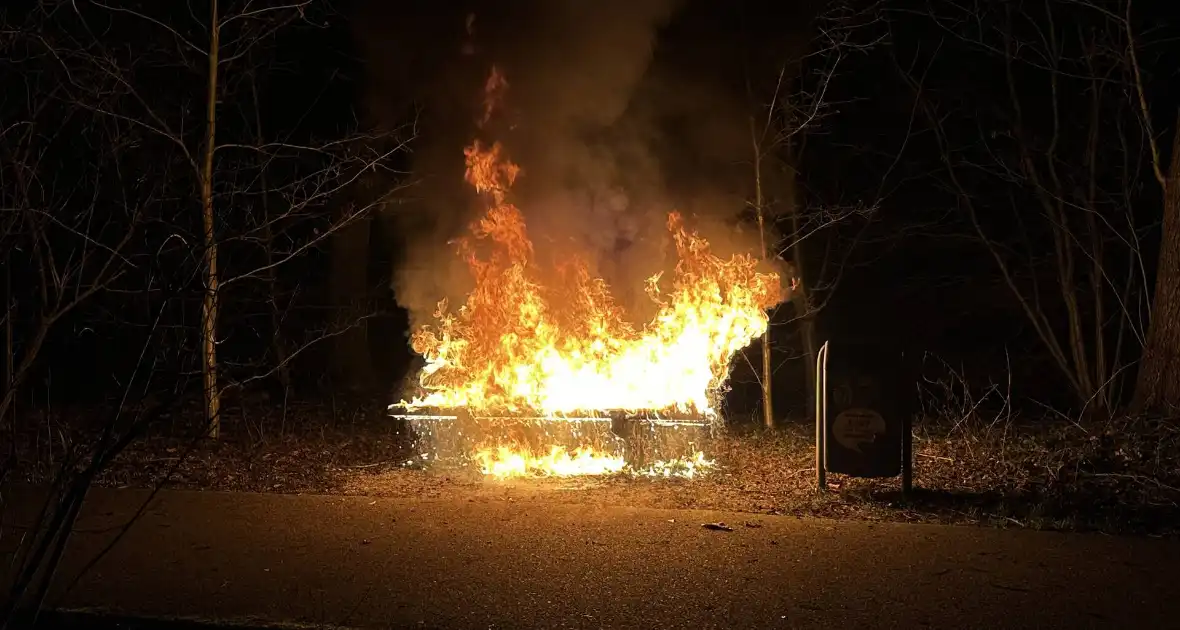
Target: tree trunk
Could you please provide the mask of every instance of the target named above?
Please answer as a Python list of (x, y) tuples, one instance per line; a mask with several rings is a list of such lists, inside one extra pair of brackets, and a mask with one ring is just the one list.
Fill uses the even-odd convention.
[[(285, 315), (279, 303), (280, 285), (278, 275), (278, 267), (274, 253), (276, 245), (269, 204), (270, 193), (267, 175), (267, 160), (259, 153), (259, 178), (262, 191), (260, 198), (260, 205), (262, 210), (263, 244), (266, 268), (266, 281), (268, 290), (271, 327), (271, 349), (274, 356), (274, 368), (285, 400), (291, 386), (291, 374), (287, 349), (282, 330), (282, 322)], [(257, 76), (251, 78), (251, 87), (256, 138), (257, 146), (263, 146), (264, 142), (260, 103), (257, 86)]]
[(1173, 134), (1172, 153), (1164, 192), (1163, 215), (1159, 255), (1149, 328), (1132, 404), (1133, 409), (1140, 412), (1172, 412), (1180, 408), (1180, 116)]
[(21, 359), (9, 376), (10, 381), (0, 396), (0, 420), (8, 418), (13, 411), (16, 401), (16, 395), (33, 369), (37, 357), (48, 337), (53, 321), (44, 315), (39, 315), (36, 332), (27, 341), (22, 347)]
[[(809, 292), (802, 278), (803, 271), (800, 262), (802, 258), (801, 246), (796, 242), (792, 247), (793, 266), (797, 283), (795, 289), (791, 294), (791, 301), (795, 309), (797, 324), (804, 356), (806, 387), (809, 396), (814, 396), (815, 380), (817, 376), (816, 371), (817, 343), (815, 327), (815, 319), (811, 304)], [(810, 401), (812, 408), (815, 401)]]
[[(801, 202), (800, 204), (795, 168), (799, 164), (804, 143), (798, 143), (791, 136), (787, 140), (786, 154), (788, 161), (783, 189), (786, 198), (790, 204), (792, 242), (791, 247), (792, 266), (795, 283), (790, 300), (795, 308), (796, 320), (804, 355), (806, 381), (804, 389), (810, 397), (814, 397), (816, 378), (816, 362), (818, 347), (816, 336), (815, 316), (808, 286), (804, 281), (804, 251), (800, 218)], [(814, 408), (815, 401), (811, 400), (808, 408)]]
[[(12, 297), (12, 280), (11, 267), (12, 257), (10, 250), (5, 257), (5, 288), (4, 292), (5, 308), (4, 326), (5, 348), (3, 383), (2, 394), (7, 396), (9, 390), (13, 387), (14, 375), (14, 361), (15, 353), (13, 320), (15, 316), (14, 307), (14, 301)], [(3, 404), (0, 408), (0, 426), (3, 426), (8, 414), (8, 406)]]
[(201, 321), (203, 393), (209, 438), (218, 438), (220, 428), (220, 394), (218, 387), (216, 348), (219, 279), (212, 194), (213, 174), (213, 160), (215, 148), (216, 108), (218, 98), (219, 30), (218, 0), (212, 0), (211, 7), (209, 62), (209, 80), (207, 94), (207, 113), (203, 171), (201, 175), (201, 197), (203, 213), (205, 268), (206, 272)]
[[(762, 176), (762, 148), (758, 140), (754, 120), (751, 116), (750, 125), (754, 162), (755, 188), (755, 205), (762, 259), (767, 260), (767, 248), (765, 228), (765, 211)], [(773, 369), (772, 362), (772, 347), (770, 341), (770, 322), (761, 339), (762, 370), (760, 379), (763, 399), (763, 413), (764, 427), (771, 430), (775, 427), (772, 380)]]
[(338, 382), (349, 388), (362, 390), (373, 385), (374, 380), (366, 320), (369, 294), (368, 271), (369, 245), (371, 221), (367, 216), (353, 219), (333, 235), (331, 245), (331, 296), (336, 315), (334, 331), (340, 331), (335, 337), (332, 349), (332, 372)]

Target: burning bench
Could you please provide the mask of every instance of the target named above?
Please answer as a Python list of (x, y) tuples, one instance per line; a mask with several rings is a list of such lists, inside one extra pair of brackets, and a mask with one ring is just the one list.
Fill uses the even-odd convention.
[(596, 475), (627, 472), (645, 475), (690, 477), (711, 464), (704, 455), (708, 442), (714, 438), (719, 423), (709, 418), (670, 418), (648, 413), (615, 412), (591, 415), (493, 415), (474, 413), (466, 409), (408, 408), (396, 405), (389, 407), (392, 418), (407, 422), (413, 434), (416, 454), (421, 461), (448, 464), (475, 464), (486, 474), (498, 477)]
[[(564, 475), (624, 471), (690, 475), (704, 459), (702, 444), (714, 436), (714, 418), (735, 354), (769, 329), (767, 310), (790, 296), (781, 282), (778, 266), (753, 252), (765, 248), (760, 236), (728, 256), (714, 254), (709, 243), (676, 211), (667, 212), (665, 245), (676, 252), (675, 266), (664, 264), (627, 274), (634, 290), (642, 286), (654, 311), (642, 319), (613, 296), (605, 279), (594, 274), (595, 260), (605, 253), (586, 243), (536, 251), (513, 187), (525, 171), (509, 157), (510, 147), (487, 137), (477, 137), (464, 149), (466, 181), (481, 198), (485, 210), (464, 235), (452, 241), (469, 271), (473, 285), (458, 309), (443, 298), (410, 337), (410, 347), (426, 361), (418, 376), (418, 396), (391, 409), (391, 415), (410, 423), (422, 460), (476, 460), (486, 473), (502, 476), (532, 472)], [(494, 66), (485, 85), (484, 114), (479, 127), (498, 114), (509, 84)], [(579, 409), (645, 409), (647, 413), (597, 412), (583, 415), (548, 413), (493, 416), (479, 411), (504, 408), (564, 411)], [(725, 236), (732, 246), (741, 243), (735, 232)], [(553, 211), (539, 206), (531, 212)]]

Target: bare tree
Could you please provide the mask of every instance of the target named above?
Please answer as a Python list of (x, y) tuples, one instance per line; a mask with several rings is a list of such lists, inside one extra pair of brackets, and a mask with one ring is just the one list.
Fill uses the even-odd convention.
[[(774, 62), (771, 81), (753, 79), (757, 66), (768, 66), (766, 58), (746, 61), (746, 96), (751, 108), (749, 127), (754, 190), (750, 208), (757, 226), (763, 259), (777, 258), (790, 259), (790, 300), (796, 312), (792, 322), (796, 325), (803, 349), (806, 379), (804, 391), (813, 391), (815, 355), (818, 345), (815, 319), (825, 302), (817, 301), (811, 285), (802, 279), (810, 256), (805, 251), (807, 242), (825, 229), (839, 224), (853, 214), (869, 215), (867, 208), (808, 208), (797, 178), (808, 133), (836, 110), (827, 92), (847, 55), (868, 50), (881, 41), (869, 27), (879, 20), (878, 6), (856, 7), (844, 2), (827, 3), (814, 20), (815, 36), (785, 43)], [(763, 424), (767, 429), (775, 426), (772, 386), (774, 370), (770, 329), (761, 336), (761, 384), (763, 400)], [(842, 265), (829, 265), (833, 257), (825, 256), (821, 271), (811, 276), (817, 289), (830, 295)], [(837, 258), (851, 253), (848, 246)]]
[(918, 100), (942, 153), (947, 185), (956, 198), (977, 241), (984, 246), (1060, 374), (1069, 385), (1077, 405), (1088, 413), (1104, 414), (1117, 405), (1126, 370), (1140, 356), (1146, 339), (1147, 277), (1142, 242), (1145, 221), (1137, 209), (1142, 178), (1152, 169), (1163, 182), (1145, 100), (1132, 96), (1142, 89), (1135, 42), (1128, 17), (1076, 0), (1050, 0), (1038, 6), (1014, 2), (941, 3), (939, 12), (925, 14), (947, 37), (946, 47), (966, 48), (980, 64), (990, 64), (1005, 97), (991, 102), (981, 94), (944, 87), (928, 79), (951, 54), (945, 50), (921, 52), (903, 73)]
[[(151, 224), (161, 206), (167, 206), (172, 164), (145, 158), (153, 143), (146, 130), (126, 120), (133, 99), (123, 76), (110, 72), (113, 56), (101, 48), (80, 43), (76, 31), (52, 29), (50, 15), (34, 9), (24, 14), (10, 14), (0, 26), (3, 73), (24, 90), (12, 90), (0, 107), (0, 246), (4, 250), (8, 282), (6, 322), (10, 370), (0, 402), (0, 417), (12, 431), (10, 447), (16, 449), (17, 420), (13, 408), (18, 395), (37, 371), (43, 350), (53, 340), (68, 339), (96, 303), (135, 291), (153, 291), (161, 279), (154, 255), (160, 241)], [(80, 445), (63, 436), (63, 451), (37, 524), (18, 544), (0, 608), (0, 626), (7, 626), (17, 613), (36, 609), (43, 600), (92, 478), (134, 435), (132, 417), (147, 421), (158, 407), (141, 396), (151, 376), (142, 368), (154, 359), (149, 352), (156, 327), (150, 327), (139, 358), (124, 380), (122, 413), (106, 418), (95, 440)], [(0, 482), (12, 470), (16, 453), (10, 451), (0, 463)]]
[[(95, 422), (67, 437), (43, 506), (19, 544), (0, 609), (0, 626), (40, 607), (92, 481), (122, 452), (174, 406), (195, 376), (187, 357), (210, 340), (208, 308), (196, 333), (181, 320), (167, 320), (177, 310), (190, 310), (195, 294), (204, 306), (209, 292), (208, 246), (194, 257), (192, 244), (212, 245), (225, 255), (215, 272), (214, 310), (238, 289), (259, 284), (273, 289), (283, 269), (315, 258), (335, 234), (379, 209), (403, 184), (390, 159), (405, 150), (414, 126), (379, 135), (343, 128), (336, 137), (300, 140), (287, 130), (266, 135), (259, 129), (256, 93), (241, 105), (232, 78), (254, 82), (246, 73), (210, 80), (208, 91), (186, 93), (150, 89), (154, 68), (172, 74), (201, 67), (210, 54), (182, 35), (191, 29), (167, 23), (142, 7), (73, 3), (56, 11), (32, 10), (22, 21), (0, 24), (0, 66), (18, 83), (24, 80), (30, 96), (0, 102), (4, 122), (0, 130), (0, 238), (13, 279), (6, 325), (12, 326), (16, 358), (12, 381), (0, 401), (0, 413), (9, 410), (49, 339), (69, 339), (67, 323), (99, 326), (92, 320), (71, 317), (100, 299), (124, 307), (146, 294), (150, 303), (143, 321), (115, 321), (105, 330), (123, 333), (130, 357), (110, 373), (118, 383), (115, 405)], [(347, 325), (310, 331), (266, 365), (226, 366), (223, 352), (213, 379), (202, 369), (202, 398), (218, 400), (229, 388), (242, 389), (284, 370), (306, 349), (347, 329)], [(228, 33), (209, 74), (238, 59), (282, 22), (264, 20), (270, 8), (252, 12), (246, 8), (211, 21)], [(216, 112), (228, 110), (227, 101), (253, 112), (254, 123), (236, 135)], [(157, 33), (116, 45), (93, 35), (128, 27)], [(365, 177), (384, 182), (379, 193), (339, 203)], [(206, 418), (192, 437), (192, 447), (220, 423), (221, 409)], [(166, 330), (176, 327), (199, 344), (165, 344)], [(0, 462), (0, 481), (11, 468), (12, 457)], [(298, 19), (302, 5), (282, 7)]]
[[(1168, 412), (1173, 415), (1180, 406), (1180, 308), (1180, 184), (1180, 116), (1174, 126), (1170, 161), (1163, 187), (1163, 220), (1161, 229), (1158, 260), (1155, 268), (1156, 278), (1152, 300), (1151, 315), (1132, 403), (1133, 408), (1140, 411)], [(1157, 153), (1152, 160), (1159, 160)]]
[[(97, 426), (96, 435), (69, 445), (55, 471), (48, 496), (30, 526), (30, 534), (19, 543), (11, 582), (6, 585), (8, 593), (0, 608), (0, 627), (36, 613), (44, 600), (91, 484), (118, 456), (164, 414), (172, 410), (186, 387), (185, 373), (158, 373), (154, 367), (162, 363), (180, 364), (176, 361), (161, 360), (160, 354), (176, 351), (159, 343), (160, 319), (169, 304), (177, 299), (174, 289), (157, 310), (154, 320), (144, 334), (139, 358), (124, 376), (120, 402)], [(332, 167), (266, 191), (288, 200), (291, 210), (281, 218), (292, 222), (321, 202), (334, 197), (354, 184), (361, 173), (380, 167), (390, 154), (404, 149), (404, 143), (387, 144), (384, 152), (358, 155), (355, 162), (332, 161)], [(223, 288), (267, 277), (272, 269), (307, 255), (308, 250), (321, 246), (337, 231), (375, 209), (387, 199), (382, 197), (363, 207), (354, 207), (317, 222), (325, 227), (312, 229), (313, 237), (268, 251), (268, 262), (221, 278)], [(314, 345), (341, 333), (345, 328), (329, 329), (295, 347), (275, 364), (242, 374), (220, 386), (216, 394), (219, 398), (229, 389), (245, 388), (289, 367), (289, 363)], [(159, 490), (201, 439), (209, 435), (207, 424), (191, 441), (155, 490)], [(156, 290), (157, 274), (147, 273), (145, 291)], [(89, 561), (83, 573), (111, 549), (110, 545)], [(279, 151), (275, 145), (263, 145), (249, 150)], [(396, 193), (399, 187), (391, 186), (387, 195)], [(149, 495), (140, 511), (153, 500)], [(8, 467), (0, 468), (0, 480)], [(292, 147), (288, 149), (302, 151), (306, 147)]]
[[(267, 303), (270, 317), (271, 333), (271, 350), (279, 382), (283, 389), (285, 402), (292, 384), (291, 370), (287, 358), (289, 353), (282, 330), (289, 303), (285, 305), (280, 303), (282, 291), (276, 265), (276, 255), (280, 248), (276, 234), (282, 232), (282, 226), (276, 226), (272, 224), (271, 198), (267, 164), (263, 155), (259, 154), (258, 180), (263, 193), (259, 195), (259, 208), (261, 212), (258, 218), (261, 235), (260, 245), (264, 255), (264, 263), (266, 267), (266, 290), (268, 297)], [(262, 121), (262, 106), (260, 102), (257, 73), (252, 73), (249, 78), (254, 127), (257, 146), (265, 146), (265, 137)]]
[[(188, 165), (200, 202), (203, 281), (200, 332), (200, 349), (204, 407), (212, 438), (220, 432), (220, 393), (237, 379), (223, 377), (217, 347), (223, 337), (218, 326), (228, 286), (250, 280), (274, 283), (274, 272), (286, 262), (318, 250), (320, 246), (366, 220), (370, 212), (379, 206), (390, 192), (356, 201), (342, 201), (362, 177), (389, 170), (389, 158), (405, 149), (404, 129), (381, 135), (354, 133), (325, 142), (308, 143), (285, 137), (263, 140), (257, 100), (236, 95), (240, 90), (256, 97), (256, 77), (263, 62), (259, 53), (283, 28), (317, 28), (309, 16), (332, 13), (331, 3), (306, 0), (260, 7), (251, 3), (210, 0), (208, 21), (178, 24), (175, 17), (149, 2), (140, 6), (93, 4), (94, 8), (158, 32), (159, 44), (152, 52), (161, 64), (171, 64), (206, 79), (202, 96), (204, 116), (198, 126), (185, 120), (186, 107), (177, 112), (136, 91), (140, 112), (133, 120), (174, 147), (181, 163)], [(263, 243), (266, 261), (231, 270), (220, 260), (225, 248), (235, 242)], [(236, 114), (247, 114), (243, 107), (253, 107), (253, 132), (225, 134), (227, 109)], [(248, 200), (250, 208), (268, 215), (262, 220), (244, 221), (232, 208), (218, 206), (234, 199)], [(290, 182), (274, 187), (270, 170), (302, 171)], [(287, 366), (293, 352), (280, 350), (275, 365)], [(206, 33), (200, 42), (183, 34), (194, 30)], [(240, 181), (243, 168), (255, 175), (249, 182)], [(350, 329), (359, 325), (354, 321), (345, 324), (337, 321), (337, 328)], [(231, 110), (229, 101), (249, 103)], [(199, 136), (184, 131), (196, 127), (203, 131)], [(278, 325), (280, 319), (272, 308), (271, 321)], [(386, 176), (387, 181), (397, 182), (397, 173)], [(286, 245), (275, 247), (281, 237)]]
[(202, 164), (199, 174), (202, 213), (204, 264), (204, 287), (201, 316), (201, 348), (202, 386), (206, 417), (209, 423), (209, 436), (215, 438), (219, 437), (221, 400), (218, 388), (217, 352), (216, 347), (219, 290), (218, 251), (213, 195), (214, 173), (214, 154), (216, 150), (217, 104), (219, 97), (218, 81), (220, 60), (222, 24), (220, 20), (218, 0), (210, 0), (209, 44), (207, 53), (208, 61), (208, 84), (206, 98), (206, 113)]
[(33, 14), (24, 22), (7, 25), (3, 47), (5, 71), (24, 79), (23, 92), (14, 89), (5, 105), (0, 140), (0, 242), (5, 255), (6, 293), (6, 375), (0, 405), (0, 422), (9, 420), (17, 395), (34, 369), (41, 352), (56, 328), (91, 298), (118, 287), (121, 281), (142, 271), (136, 260), (149, 210), (161, 201), (164, 191), (153, 182), (137, 185), (138, 176), (165, 174), (169, 166), (155, 168), (128, 158), (123, 148), (144, 142), (142, 130), (119, 119), (129, 93), (100, 69), (108, 60), (91, 49), (65, 46), (38, 30), (42, 16)]
[(1173, 185), (1180, 181), (1180, 112), (1175, 120), (1172, 132), (1171, 158), (1165, 174), (1161, 152), (1158, 145), (1137, 51), (1142, 44), (1136, 34), (1133, 21), (1132, 0), (1125, 0), (1122, 13), (1096, 3), (1086, 5), (1122, 28), (1126, 41), (1125, 60), (1133, 79), (1134, 94), (1139, 110), (1139, 118), (1145, 132), (1152, 171), (1161, 191), (1163, 217), (1159, 241), (1159, 251), (1155, 272), (1156, 276), (1149, 321), (1131, 407), (1136, 410), (1175, 413), (1180, 407), (1180, 337), (1180, 186)]

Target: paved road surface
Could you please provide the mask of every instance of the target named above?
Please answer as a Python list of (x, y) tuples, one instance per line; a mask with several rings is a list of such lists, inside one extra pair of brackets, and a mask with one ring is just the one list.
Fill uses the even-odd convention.
[[(179, 492), (162, 493), (123, 541), (68, 593), (54, 592), (52, 602), (69, 607), (99, 607), (127, 614), (289, 622), (360, 627), (465, 628), (1091, 628), (1178, 628), (1180, 619), (1180, 541), (957, 527), (829, 522), (737, 514), (491, 500), (415, 500)], [(69, 580), (145, 499), (141, 491), (95, 491), (83, 515), (60, 578)], [(735, 526), (735, 532), (709, 531), (700, 525), (720, 520)]]

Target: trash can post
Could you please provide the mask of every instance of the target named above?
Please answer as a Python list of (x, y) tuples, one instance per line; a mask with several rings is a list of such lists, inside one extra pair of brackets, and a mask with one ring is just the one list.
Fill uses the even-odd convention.
[(815, 451), (816, 483), (817, 491), (824, 493), (827, 489), (825, 462), (826, 436), (827, 392), (826, 363), (829, 344), (825, 342), (820, 348), (816, 357), (815, 384), (815, 392), (816, 444)]

